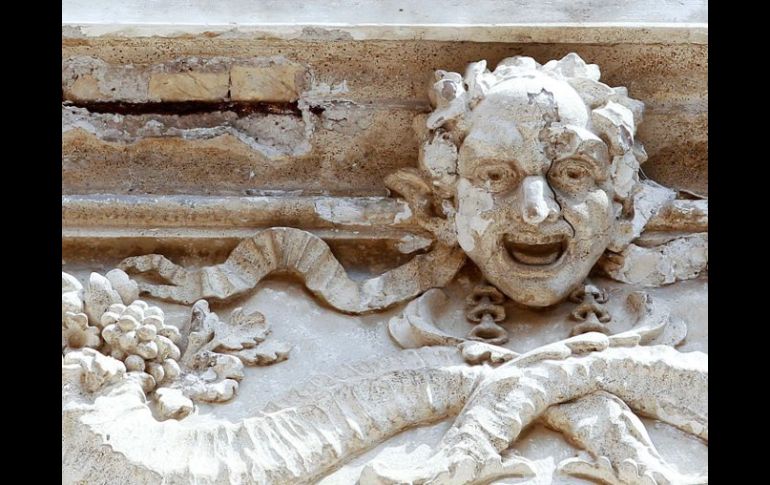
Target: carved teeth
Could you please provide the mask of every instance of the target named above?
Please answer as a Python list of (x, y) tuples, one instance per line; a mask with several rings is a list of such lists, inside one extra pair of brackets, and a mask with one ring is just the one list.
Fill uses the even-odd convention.
[(511, 236), (506, 235), (504, 243), (506, 248), (513, 259), (518, 262), (523, 264), (540, 266), (553, 264), (560, 258), (566, 249), (566, 241), (562, 235), (543, 238), (539, 241), (523, 242), (520, 237), (516, 242)]

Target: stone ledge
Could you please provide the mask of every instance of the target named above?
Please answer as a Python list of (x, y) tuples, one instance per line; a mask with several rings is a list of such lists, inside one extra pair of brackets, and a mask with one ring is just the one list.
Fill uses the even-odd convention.
[(84, 228), (109, 228), (127, 234), (133, 231), (182, 230), (186, 233), (197, 231), (205, 232), (214, 229), (218, 232), (225, 228), (237, 231), (276, 226), (289, 226), (307, 229), (330, 229), (347, 230), (376, 229), (386, 232), (393, 229), (419, 229), (409, 221), (411, 211), (403, 200), (381, 197), (278, 196), (232, 197), (175, 195), (156, 196), (80, 195), (62, 196), (62, 224), (65, 229)]
[[(424, 232), (411, 220), (411, 211), (402, 199), (383, 197), (282, 196), (232, 197), (208, 196), (177, 196), (62, 195), (62, 216), (63, 238), (108, 237), (204, 238), (221, 237), (248, 237), (257, 229), (276, 226), (289, 226), (346, 238), (401, 238), (408, 234), (418, 235)], [(674, 200), (647, 223), (649, 230), (671, 232), (703, 232), (708, 230), (708, 201)]]
[(160, 4), (146, 0), (107, 0), (96, 3), (83, 0), (64, 0), (63, 7), (64, 37), (125, 36), (165, 36), (178, 37), (199, 35), (232, 38), (295, 39), (313, 41), (359, 40), (434, 40), (488, 42), (654, 43), (707, 43), (708, 0), (637, 0), (630, 2), (615, 0), (550, 0), (546, 2), (533, 2), (525, 0), (446, 0), (435, 4), (427, 1), (407, 2), (396, 0), (338, 0), (334, 2), (308, 2), (300, 0), (261, 0), (255, 4), (246, 0), (224, 0), (214, 3), (197, 0), (168, 0)]
[(441, 25), (437, 24), (349, 25), (345, 24), (235, 25), (126, 24), (64, 23), (62, 29), (62, 40), (106, 37), (125, 38), (142, 37), (181, 38), (200, 37), (230, 39), (324, 41), (405, 40), (526, 43), (627, 44), (685, 44), (708, 45), (708, 23), (624, 23), (580, 23), (506, 24), (464, 25), (458, 24)]

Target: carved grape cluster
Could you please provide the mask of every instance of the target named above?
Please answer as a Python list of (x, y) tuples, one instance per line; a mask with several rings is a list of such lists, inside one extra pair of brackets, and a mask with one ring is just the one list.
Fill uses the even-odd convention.
[(176, 379), (182, 374), (178, 363), (181, 353), (177, 344), (182, 336), (176, 327), (164, 324), (164, 313), (159, 307), (150, 305), (139, 299), (128, 305), (116, 304), (111, 305), (101, 318), (102, 336), (106, 343), (105, 354), (124, 362), (128, 371), (148, 374), (152, 379), (147, 387), (153, 389), (157, 386)]
[(164, 323), (165, 315), (161, 308), (138, 299), (138, 285), (120, 270), (112, 270), (105, 276), (91, 272), (86, 288), (72, 275), (62, 272), (62, 356), (63, 382), (74, 383), (78, 380), (82, 389), (92, 393), (124, 379), (135, 381), (156, 405), (156, 413), (160, 419), (183, 419), (195, 410), (193, 401), (226, 402), (236, 395), (239, 381), (244, 378), (243, 365), (269, 365), (287, 359), (290, 347), (282, 342), (265, 342), (270, 327), (260, 312), (245, 313), (241, 308), (234, 309), (229, 322), (223, 322), (210, 310), (206, 301), (202, 300), (194, 304), (183, 356), (179, 346), (183, 338), (178, 328)]

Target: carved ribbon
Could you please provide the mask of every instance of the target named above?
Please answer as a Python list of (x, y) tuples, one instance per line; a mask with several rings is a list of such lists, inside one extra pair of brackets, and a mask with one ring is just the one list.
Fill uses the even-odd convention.
[(226, 300), (252, 289), (265, 277), (274, 272), (283, 271), (298, 275), (312, 293), (336, 309), (354, 314), (377, 310), (411, 299), (429, 289), (447, 285), (466, 260), (461, 248), (447, 246), (438, 242), (430, 253), (415, 256), (407, 263), (381, 275), (364, 281), (352, 281), (326, 243), (313, 233), (293, 228), (279, 227), (266, 229), (243, 241), (235, 248), (224, 263), (197, 269), (190, 269), (177, 265), (161, 255), (155, 254), (126, 258), (119, 267), (129, 273), (155, 273), (168, 284), (139, 283), (140, 291), (160, 299), (189, 304), (201, 299)]

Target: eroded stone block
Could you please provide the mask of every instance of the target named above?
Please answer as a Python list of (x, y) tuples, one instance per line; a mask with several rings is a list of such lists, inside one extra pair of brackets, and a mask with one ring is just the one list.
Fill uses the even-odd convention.
[(229, 76), (227, 72), (218, 73), (189, 71), (176, 73), (155, 73), (151, 75), (149, 82), (149, 98), (161, 101), (220, 101), (227, 98), (229, 87)]
[(292, 102), (297, 100), (301, 89), (305, 70), (301, 65), (292, 63), (261, 65), (233, 65), (230, 72), (230, 91), (231, 99), (235, 101)]

